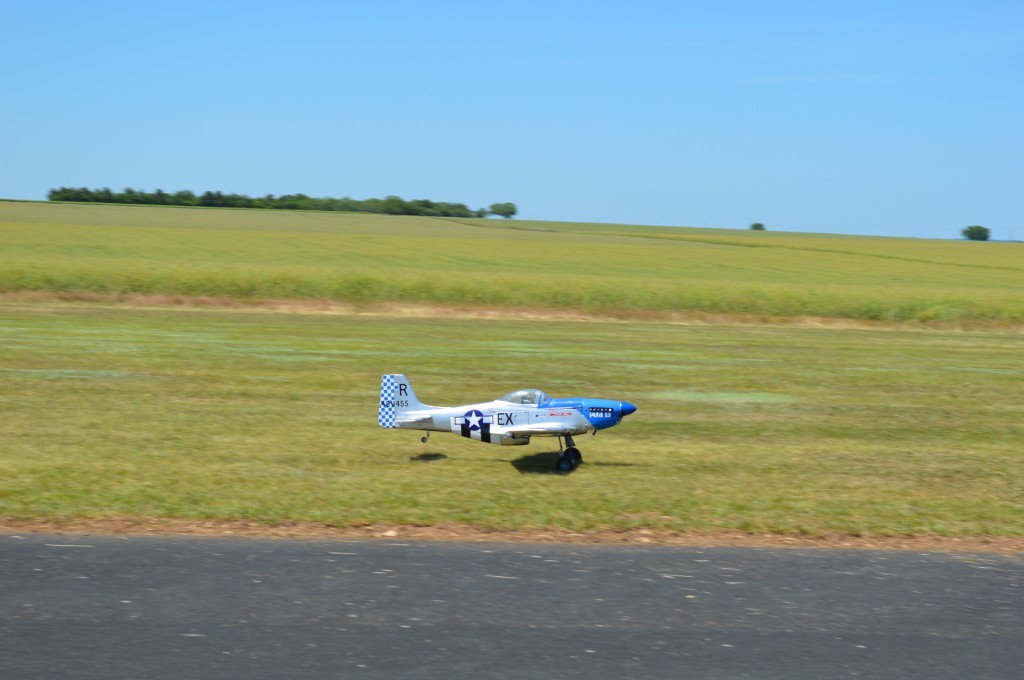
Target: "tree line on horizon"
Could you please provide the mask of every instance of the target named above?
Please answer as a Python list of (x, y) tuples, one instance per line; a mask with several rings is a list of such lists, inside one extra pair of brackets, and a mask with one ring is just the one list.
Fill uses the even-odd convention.
[(127, 188), (122, 192), (113, 192), (108, 188), (96, 189), (68, 187), (62, 187), (49, 190), (47, 197), (51, 201), (89, 202), (152, 205), (335, 211), (417, 216), (479, 218), (494, 215), (509, 219), (517, 213), (515, 203), (494, 203), (487, 209), (482, 208), (474, 210), (461, 203), (437, 202), (425, 199), (406, 200), (397, 196), (363, 199), (323, 197), (319, 198), (298, 194), (275, 196), (271, 194), (255, 198), (240, 194), (208, 191), (198, 195), (188, 189), (170, 193), (159, 189), (149, 192)]

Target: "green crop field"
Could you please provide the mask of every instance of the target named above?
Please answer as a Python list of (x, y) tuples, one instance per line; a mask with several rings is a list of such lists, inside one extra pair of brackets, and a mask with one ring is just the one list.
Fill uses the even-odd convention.
[(383, 302), (572, 310), (620, 316), (716, 314), (785, 317), (801, 316), (890, 321), (1018, 324), (1024, 321), (1024, 244), (835, 236), (729, 230), (404, 217), (332, 213), (0, 202), (0, 290), (115, 295), (162, 295), (225, 298), (326, 300), (363, 305)]
[[(847, 237), (682, 228), (417, 218), (346, 214), (0, 202), (0, 519), (134, 518), (235, 519), (263, 523), (449, 525), (496, 529), (636, 529), (824, 535), (1024, 536), (1024, 334), (1024, 245)], [(640, 410), (614, 429), (578, 441), (587, 463), (570, 475), (554, 474), (555, 440), (538, 438), (529, 447), (497, 447), (438, 433), (424, 446), (415, 432), (379, 429), (375, 424), (380, 374), (406, 372), (423, 402), (449, 405), (489, 399), (517, 387), (536, 386), (556, 396), (598, 396), (632, 401)], [(276, 312), (242, 308), (153, 305), (176, 298), (333, 300), (375, 312), (393, 302), (482, 310), (570, 310), (605, 316), (584, 321), (402, 316)], [(852, 320), (843, 328), (771, 322), (798, 315)]]

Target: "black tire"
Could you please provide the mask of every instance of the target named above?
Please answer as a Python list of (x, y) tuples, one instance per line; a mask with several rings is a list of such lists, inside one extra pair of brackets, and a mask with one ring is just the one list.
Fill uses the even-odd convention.
[(581, 453), (576, 447), (571, 447), (566, 449), (563, 455), (571, 458), (575, 465), (579, 465), (583, 461)]
[(558, 458), (556, 464), (556, 468), (560, 471), (564, 473), (572, 472), (576, 466), (574, 460), (569, 456), (563, 455)]

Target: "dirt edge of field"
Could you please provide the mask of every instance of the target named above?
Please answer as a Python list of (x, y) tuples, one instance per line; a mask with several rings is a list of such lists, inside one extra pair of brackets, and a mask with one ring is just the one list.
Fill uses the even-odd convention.
[(537, 529), (499, 530), (452, 524), (421, 526), (378, 524), (351, 526), (333, 526), (311, 522), (292, 522), (272, 524), (235, 520), (193, 520), (162, 518), (36, 518), (26, 519), (0, 518), (0, 532), (7, 534), (29, 533), (70, 535), (189, 536), (337, 540), (386, 540), (556, 544), (595, 544), (629, 546), (729, 547), (760, 548), (807, 548), (920, 551), (927, 552), (998, 553), (1017, 556), (1024, 553), (1024, 537), (1000, 536), (856, 536), (837, 534), (814, 536), (775, 534), (752, 534), (735, 531), (709, 532), (685, 532), (651, 529), (597, 529), (577, 532), (565, 529)]
[(1024, 323), (1009, 321), (890, 321), (806, 316), (784, 317), (759, 314), (736, 314), (665, 310), (661, 311), (625, 310), (603, 313), (582, 310), (520, 307), (492, 307), (384, 302), (359, 305), (330, 300), (288, 299), (241, 299), (222, 297), (153, 294), (100, 293), (85, 291), (0, 291), (0, 303), (33, 305), (74, 306), (79, 305), (114, 308), (194, 310), (420, 318), (502, 319), (517, 320), (599, 322), (658, 322), (691, 325), (763, 325), (796, 326), (847, 329), (883, 329), (902, 330), (913, 329), (1024, 332)]

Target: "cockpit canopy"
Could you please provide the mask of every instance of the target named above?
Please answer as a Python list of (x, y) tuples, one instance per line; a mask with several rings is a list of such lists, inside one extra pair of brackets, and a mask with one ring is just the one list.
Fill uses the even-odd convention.
[(499, 398), (499, 401), (522, 405), (530, 405), (539, 406), (550, 400), (550, 396), (538, 389), (522, 389), (506, 394)]

